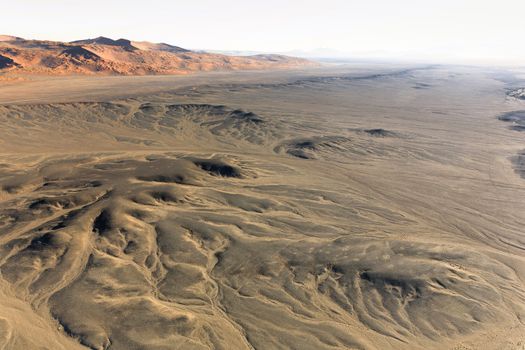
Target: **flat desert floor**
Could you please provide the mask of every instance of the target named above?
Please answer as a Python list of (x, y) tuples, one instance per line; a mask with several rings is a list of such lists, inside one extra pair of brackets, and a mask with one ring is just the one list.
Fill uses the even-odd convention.
[(6, 83), (0, 87), (0, 349), (440, 349), (525, 349), (525, 172), (525, 100), (509, 95), (509, 89), (520, 87), (518, 74), (475, 68), (436, 66), (392, 67), (358, 65), (290, 72), (221, 73), (179, 77), (73, 77)]

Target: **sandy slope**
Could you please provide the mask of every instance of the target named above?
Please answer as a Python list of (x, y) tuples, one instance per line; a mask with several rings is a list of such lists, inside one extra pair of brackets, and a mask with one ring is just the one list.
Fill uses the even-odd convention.
[(510, 158), (523, 148), (523, 133), (509, 129), (500, 115), (523, 108), (521, 100), (506, 97), (504, 84), (479, 69), (437, 68), (299, 77), (285, 81), (254, 76), (235, 83), (208, 82), (150, 95), (104, 101), (0, 105), (0, 253), (0, 344), (7, 349), (37, 348), (35, 341), (47, 349), (353, 349), (522, 349), (525, 339), (525, 237), (525, 183)]

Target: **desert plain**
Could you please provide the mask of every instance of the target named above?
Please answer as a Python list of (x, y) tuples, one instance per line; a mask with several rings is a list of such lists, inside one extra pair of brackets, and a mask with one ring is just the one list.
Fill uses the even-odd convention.
[(0, 87), (0, 349), (449, 349), (525, 349), (525, 127), (524, 72), (510, 70), (452, 66), (356, 64), (275, 71), (198, 73), (184, 76), (63, 76), (4, 82)]

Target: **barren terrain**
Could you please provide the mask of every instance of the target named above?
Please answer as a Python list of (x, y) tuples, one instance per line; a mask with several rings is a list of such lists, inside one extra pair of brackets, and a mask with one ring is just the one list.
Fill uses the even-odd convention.
[(192, 77), (84, 77), (37, 80), (0, 86), (0, 349), (488, 349), (523, 349), (525, 345), (525, 199), (523, 113), (525, 102), (509, 93), (507, 83), (495, 72), (474, 68), (442, 67), (384, 67), (376, 66), (304, 71), (284, 74), (258, 73), (203, 75)]

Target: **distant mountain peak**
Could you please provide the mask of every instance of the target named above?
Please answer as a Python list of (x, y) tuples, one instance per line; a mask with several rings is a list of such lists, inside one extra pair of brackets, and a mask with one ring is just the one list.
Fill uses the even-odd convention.
[(86, 39), (74, 41), (70, 42), (73, 44), (80, 45), (88, 45), (97, 44), (99, 45), (118, 46), (128, 50), (136, 50), (137, 48), (132, 45), (130, 40), (121, 38), (121, 39), (114, 40), (103, 36), (101, 36), (91, 39)]
[(134, 41), (130, 43), (135, 47), (139, 48), (140, 50), (153, 51), (162, 51), (176, 53), (188, 52), (191, 51), (177, 46), (176, 46), (165, 43), (153, 43), (145, 41)]

